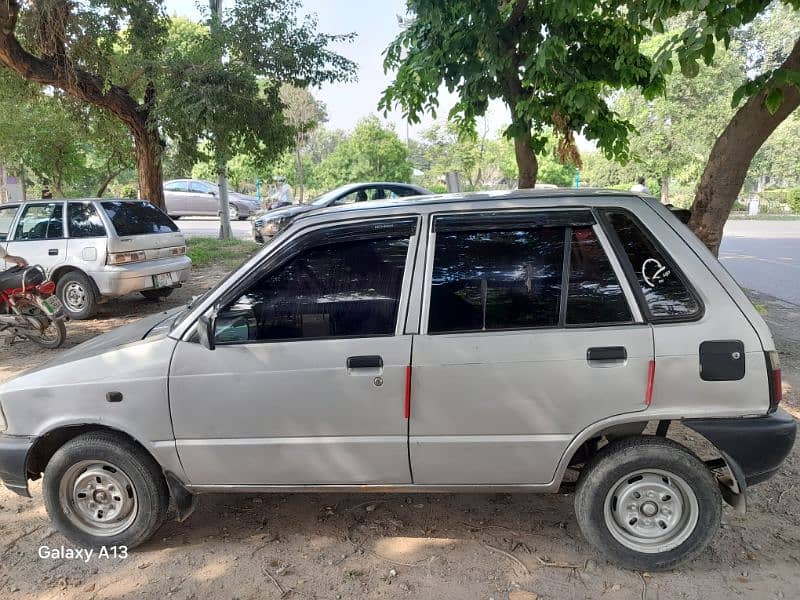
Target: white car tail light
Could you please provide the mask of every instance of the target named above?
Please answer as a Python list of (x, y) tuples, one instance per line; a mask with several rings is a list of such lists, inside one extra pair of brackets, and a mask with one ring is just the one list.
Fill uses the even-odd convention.
[(120, 265), (141, 262), (145, 260), (146, 256), (144, 251), (135, 251), (133, 252), (113, 253), (109, 253), (107, 257), (107, 264), (112, 265)]

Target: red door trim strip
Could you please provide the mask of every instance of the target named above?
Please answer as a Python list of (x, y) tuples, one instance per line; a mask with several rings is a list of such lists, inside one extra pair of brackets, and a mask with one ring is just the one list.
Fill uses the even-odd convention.
[(656, 365), (655, 360), (650, 360), (648, 368), (648, 376), (646, 392), (645, 405), (650, 407), (652, 400), (653, 389), (654, 383), (655, 367)]
[(407, 367), (406, 365), (405, 382), (404, 405), (404, 419), (408, 420), (410, 418), (411, 398), (411, 382), (412, 368), (409, 364)]

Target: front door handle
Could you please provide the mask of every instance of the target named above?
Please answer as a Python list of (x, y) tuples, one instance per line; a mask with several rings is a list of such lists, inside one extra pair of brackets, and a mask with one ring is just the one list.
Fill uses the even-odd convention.
[(58, 254), (58, 249), (49, 249), (48, 251), (48, 255), (53, 256), (59, 255)]
[(347, 359), (347, 369), (378, 369), (383, 367), (383, 361), (381, 356), (375, 355), (366, 355), (362, 356), (352, 356)]
[(600, 362), (621, 361), (627, 359), (627, 352), (625, 347), (621, 346), (609, 346), (607, 347), (593, 347), (587, 349), (587, 360), (593, 362)]

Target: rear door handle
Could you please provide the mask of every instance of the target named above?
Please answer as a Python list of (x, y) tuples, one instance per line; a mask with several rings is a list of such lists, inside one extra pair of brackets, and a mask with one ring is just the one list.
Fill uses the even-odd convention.
[(58, 254), (58, 249), (49, 249), (48, 251), (48, 255), (53, 256), (59, 255)]
[(627, 358), (627, 352), (625, 347), (619, 346), (609, 346), (607, 347), (594, 347), (587, 349), (587, 361), (593, 361), (604, 362), (626, 360)]
[(368, 369), (383, 368), (383, 361), (381, 356), (375, 355), (366, 355), (362, 356), (352, 356), (347, 359), (347, 369)]

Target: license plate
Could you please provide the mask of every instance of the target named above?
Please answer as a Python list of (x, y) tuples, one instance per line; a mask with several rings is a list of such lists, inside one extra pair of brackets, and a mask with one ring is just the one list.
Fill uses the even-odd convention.
[(171, 287), (173, 283), (172, 277), (170, 273), (163, 274), (153, 275), (154, 287), (156, 288)]
[(53, 295), (46, 298), (42, 301), (44, 309), (50, 317), (63, 309), (63, 305), (59, 298)]

